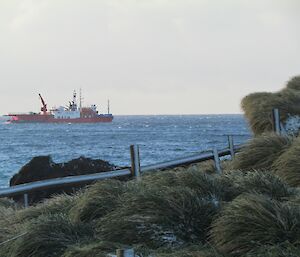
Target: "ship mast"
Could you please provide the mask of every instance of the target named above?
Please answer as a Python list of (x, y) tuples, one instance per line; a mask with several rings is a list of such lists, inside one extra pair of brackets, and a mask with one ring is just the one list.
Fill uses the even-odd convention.
[(76, 92), (74, 89), (73, 95), (73, 99), (72, 103), (71, 108), (72, 111), (76, 111), (77, 109), (76, 93)]
[(110, 102), (108, 98), (108, 102), (107, 109), (109, 115), (110, 113)]
[(79, 103), (79, 108), (81, 112), (82, 106), (82, 99), (83, 101), (82, 94), (82, 90), (80, 87), (79, 95), (80, 93), (79, 98), (80, 102)]

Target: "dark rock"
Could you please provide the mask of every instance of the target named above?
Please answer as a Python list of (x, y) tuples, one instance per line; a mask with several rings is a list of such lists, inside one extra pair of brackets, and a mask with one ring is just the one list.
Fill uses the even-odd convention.
[[(118, 169), (119, 168), (105, 161), (98, 159), (93, 159), (82, 157), (77, 158), (65, 163), (57, 163), (53, 162), (50, 156), (39, 156), (35, 157), (21, 168), (19, 172), (12, 177), (10, 181), (10, 186), (13, 186), (26, 183), (48, 179), (70, 176), (83, 175), (96, 173), (110, 171)], [(61, 193), (71, 193), (83, 186), (75, 186), (77, 187), (72, 186), (43, 190), (34, 192), (29, 194), (29, 200), (30, 204), (38, 202), (46, 198), (49, 198), (51, 195)], [(16, 201), (23, 201), (23, 196), (15, 196), (12, 198)]]

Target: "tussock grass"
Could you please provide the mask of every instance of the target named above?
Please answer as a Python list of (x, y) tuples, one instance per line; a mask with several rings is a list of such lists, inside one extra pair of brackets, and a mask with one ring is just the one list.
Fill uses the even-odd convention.
[(278, 176), (279, 176), (290, 185), (293, 186), (300, 186), (300, 138), (296, 138), (293, 142), (290, 148), (285, 151), (273, 164), (273, 168)]
[(261, 134), (265, 132), (272, 131), (273, 127), (272, 122), (272, 109), (276, 108), (280, 109), (281, 115), (281, 119), (283, 122), (287, 119), (289, 115), (296, 115), (300, 113), (300, 92), (299, 88), (300, 82), (300, 76), (296, 76), (290, 80), (287, 84), (286, 88), (278, 92), (274, 93), (263, 92), (261, 93), (254, 93), (249, 95), (242, 99), (241, 105), (249, 122), (251, 128), (255, 135)]
[[(202, 171), (202, 172), (210, 174), (214, 174), (216, 171), (215, 165), (213, 160), (208, 160), (206, 161), (195, 164), (194, 163), (191, 167), (195, 168)], [(225, 163), (223, 162), (222, 161), (221, 166)], [(223, 166), (222, 168), (224, 168)]]
[(242, 171), (231, 171), (224, 174), (218, 178), (220, 180), (220, 184), (224, 184), (227, 185), (228, 190), (231, 194), (231, 200), (232, 200), (239, 195), (246, 193), (263, 194), (271, 198), (279, 200), (286, 200), (292, 197), (299, 195), (299, 193), (296, 189), (289, 186), (282, 180), (276, 175), (271, 172), (267, 171), (252, 171), (248, 172)]
[(153, 187), (151, 188), (143, 188), (134, 194), (129, 194), (123, 199), (124, 203), (119, 209), (107, 215), (99, 221), (99, 236), (107, 240), (127, 244), (144, 244), (149, 247), (157, 247), (167, 245), (177, 245), (183, 242), (204, 242), (212, 220), (219, 208), (219, 204), (217, 199), (210, 199), (202, 196), (191, 189), (179, 187)]
[(284, 242), (284, 243), (276, 245), (269, 245), (263, 246), (253, 250), (245, 255), (245, 257), (299, 257), (300, 255), (300, 246), (298, 245), (292, 244), (288, 242)]
[(151, 256), (158, 257), (223, 257), (225, 256), (221, 254), (215, 249), (211, 246), (207, 245), (203, 246), (204, 245), (190, 245), (192, 246), (185, 247), (181, 247), (178, 249), (158, 249), (158, 250), (151, 253)]
[(121, 182), (117, 180), (103, 180), (105, 181), (98, 182), (91, 186), (89, 188), (85, 193), (76, 203), (73, 207), (71, 211), (71, 216), (74, 220), (81, 221), (85, 221), (85, 222), (94, 220), (100, 218), (106, 214), (114, 210), (118, 204), (121, 196), (128, 188), (125, 183)]
[(293, 204), (279, 202), (262, 195), (253, 195), (248, 194), (239, 197), (229, 204), (221, 211), (221, 215), (213, 222), (211, 233), (211, 237), (213, 242), (221, 252), (235, 256), (240, 256), (249, 252), (257, 247), (273, 245), (279, 244), (284, 242), (295, 243), (299, 242), (300, 234), (300, 206)]
[(116, 251), (116, 249), (124, 249), (127, 247), (126, 246), (115, 243), (104, 241), (98, 241), (100, 242), (95, 242), (84, 245), (83, 246), (77, 245), (69, 247), (62, 256), (63, 257), (107, 257), (109, 253), (110, 254), (114, 254)]
[(295, 90), (300, 91), (300, 76), (296, 76), (292, 78), (288, 81), (287, 86), (288, 89), (292, 89)]
[(197, 166), (193, 166), (186, 169), (178, 169), (159, 172), (147, 175), (143, 177), (142, 183), (144, 187), (148, 187), (150, 188), (154, 185), (157, 187), (185, 187), (191, 189), (195, 191), (203, 196), (214, 196), (218, 198), (222, 197), (224, 188), (216, 179), (216, 174), (208, 174), (204, 172)]
[(253, 170), (260, 170), (267, 169), (267, 170), (271, 168), (275, 160), (285, 151), (291, 146), (291, 139), (289, 138), (277, 135), (274, 132), (269, 134), (265, 134), (254, 138), (247, 142), (242, 149), (236, 156), (234, 160), (232, 161), (231, 165), (231, 169), (240, 170), (244, 170), (248, 171)]
[(14, 234), (16, 230), (16, 225), (14, 224), (8, 225), (11, 218), (15, 213), (16, 210), (10, 207), (6, 207), (0, 206), (0, 243), (8, 239), (11, 235), (12, 234)]
[(7, 198), (0, 198), (0, 209), (1, 207), (8, 208), (12, 208), (16, 209), (14, 208), (18, 207), (16, 203), (12, 200)]
[(9, 257), (22, 257), (26, 256), (35, 257), (57, 257), (62, 255), (63, 253), (69, 246), (86, 242), (93, 239), (94, 233), (90, 224), (74, 223), (64, 214), (52, 214), (48, 215), (42, 215), (35, 219), (28, 222), (24, 228), (27, 234), (10, 243), (11, 244)]
[(73, 195), (61, 194), (45, 200), (45, 201), (35, 206), (31, 206), (30, 208), (23, 208), (16, 212), (14, 216), (12, 216), (11, 222), (16, 223), (20, 223), (28, 221), (32, 219), (35, 219), (42, 215), (47, 214), (68, 214), (71, 209), (75, 203), (79, 200), (80, 196), (80, 193)]

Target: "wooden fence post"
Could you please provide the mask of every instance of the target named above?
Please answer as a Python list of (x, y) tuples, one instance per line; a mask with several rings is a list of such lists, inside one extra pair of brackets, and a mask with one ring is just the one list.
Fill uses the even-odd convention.
[(214, 148), (213, 152), (214, 156), (214, 160), (216, 172), (219, 174), (223, 173), (222, 172), (220, 162), (220, 160), (217, 148)]
[(130, 146), (131, 164), (131, 172), (132, 176), (137, 177), (135, 178), (139, 179), (141, 174), (140, 167), (140, 161), (139, 150), (139, 146), (137, 145), (132, 145)]
[(29, 205), (29, 198), (27, 193), (25, 193), (24, 196), (24, 206), (26, 209)]
[(231, 135), (229, 135), (228, 138), (228, 144), (230, 152), (231, 158), (232, 159), (235, 157), (234, 146), (233, 136)]
[(281, 135), (280, 122), (280, 116), (279, 109), (275, 108), (276, 109), (272, 109), (272, 114), (273, 128), (276, 133), (276, 134)]

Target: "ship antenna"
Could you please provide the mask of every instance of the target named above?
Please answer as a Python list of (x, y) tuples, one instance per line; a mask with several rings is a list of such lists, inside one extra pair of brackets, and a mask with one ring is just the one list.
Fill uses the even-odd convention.
[(80, 93), (79, 98), (80, 102), (79, 103), (79, 107), (81, 111), (82, 107), (82, 90), (80, 87), (79, 95)]

